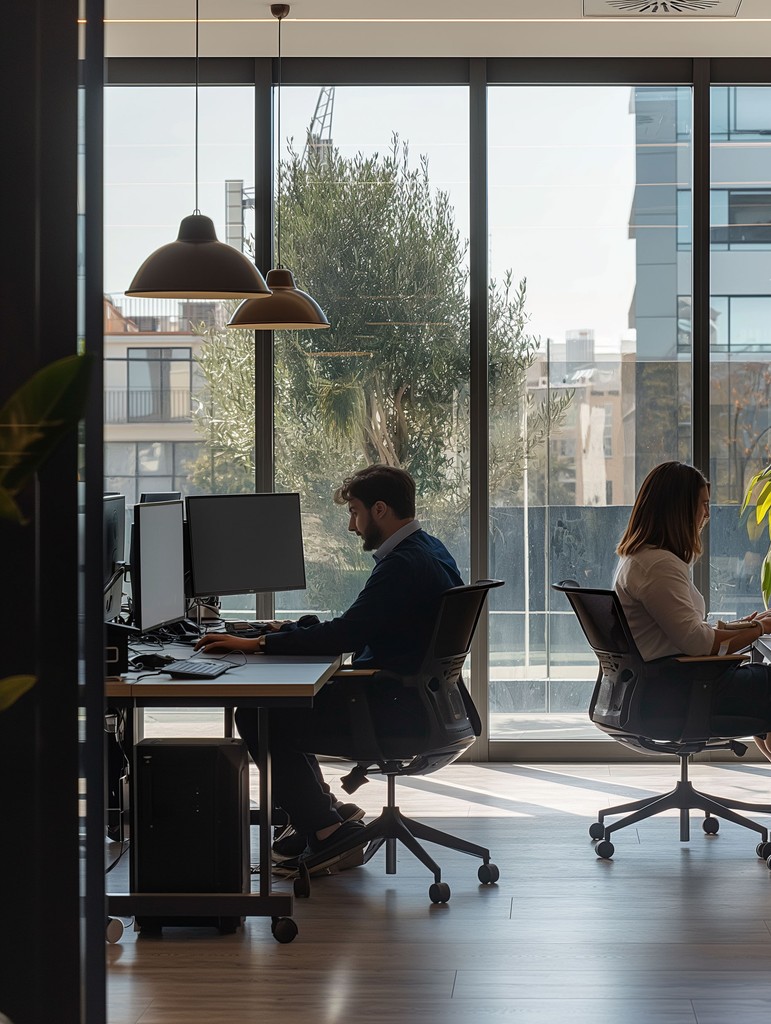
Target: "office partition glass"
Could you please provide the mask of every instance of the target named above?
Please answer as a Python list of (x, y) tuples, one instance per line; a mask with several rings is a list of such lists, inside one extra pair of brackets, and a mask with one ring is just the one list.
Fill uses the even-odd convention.
[(610, 586), (615, 562), (614, 550), (641, 479), (659, 462), (690, 457), (690, 267), (691, 95), (688, 88), (520, 86), (489, 89), (490, 357), (490, 574), (507, 580), (507, 586), (491, 595), (489, 712), (491, 739), (597, 739), (586, 714), (597, 665), (567, 604), (549, 589), (552, 582), (571, 578), (586, 586)]
[(373, 563), (358, 539), (347, 533), (347, 510), (334, 505), (332, 495), (344, 476), (371, 462), (405, 467), (416, 477), (419, 515), (426, 528), (444, 540), (468, 576), (469, 445), (468, 174), (468, 90), (460, 87), (284, 87), (282, 91), (282, 137), (276, 150), (280, 153), (281, 260), (294, 272), (298, 286), (314, 295), (331, 321), (330, 331), (275, 332), (275, 469), (277, 490), (297, 490), (302, 494), (308, 585), (307, 592), (276, 595), (278, 615), (309, 611), (329, 616), (348, 606), (365, 581)]
[(767, 528), (754, 529), (740, 513), (741, 500), (752, 477), (771, 462), (771, 230), (771, 88), (758, 86), (719, 86), (711, 89), (710, 359), (711, 363), (710, 416), (710, 467), (712, 510), (710, 529), (710, 607), (714, 614), (726, 617), (742, 616), (763, 606), (760, 591), (761, 564), (770, 542)]

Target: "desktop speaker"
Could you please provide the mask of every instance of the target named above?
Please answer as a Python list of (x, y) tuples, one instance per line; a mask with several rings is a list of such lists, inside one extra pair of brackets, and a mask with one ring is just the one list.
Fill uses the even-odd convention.
[[(140, 892), (250, 892), (249, 842), (249, 774), (247, 750), (243, 740), (232, 738), (194, 738), (190, 739), (144, 739), (136, 745), (132, 842), (135, 889)], [(232, 931), (241, 923), (239, 918), (141, 917), (136, 922), (142, 930), (156, 930), (166, 925), (212, 925), (224, 932)]]

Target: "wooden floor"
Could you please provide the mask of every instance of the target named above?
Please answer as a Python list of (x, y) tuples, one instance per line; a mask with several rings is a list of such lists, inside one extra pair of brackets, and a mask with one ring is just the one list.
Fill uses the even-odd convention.
[[(382, 851), (368, 865), (315, 881), (311, 899), (296, 901), (294, 917), (300, 932), (290, 945), (275, 942), (266, 919), (252, 918), (233, 936), (204, 929), (165, 929), (162, 938), (136, 935), (129, 924), (120, 943), (108, 946), (109, 1024), (347, 1024), (360, 1021), (375, 1024), (697, 1024), (766, 1024), (771, 1013), (771, 871), (755, 855), (756, 835), (725, 822), (717, 836), (706, 837), (694, 812), (691, 842), (680, 843), (677, 818), (669, 814), (616, 833), (613, 861), (596, 858), (587, 830), (598, 809), (669, 788), (678, 768), (652, 761), (630, 765), (454, 765), (438, 774), (398, 784), (402, 810), (490, 847), (502, 874), (497, 886), (479, 886), (475, 860), (433, 847), (453, 894), (448, 905), (431, 905), (427, 895), (430, 876), (406, 851), (400, 851), (397, 876), (385, 876)], [(771, 800), (771, 765), (694, 764), (691, 778), (701, 789), (746, 800)], [(386, 787), (375, 778), (355, 796), (371, 812), (379, 811)]]

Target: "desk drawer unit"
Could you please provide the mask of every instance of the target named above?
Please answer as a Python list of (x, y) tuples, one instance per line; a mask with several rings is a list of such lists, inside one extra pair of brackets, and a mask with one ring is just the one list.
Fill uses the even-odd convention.
[[(232, 738), (193, 738), (189, 739), (145, 739), (136, 744), (134, 816), (132, 842), (135, 885), (138, 892), (189, 893), (244, 892), (250, 891), (249, 842), (249, 795), (248, 756), (243, 740)], [(136, 920), (142, 930), (158, 929), (164, 925), (213, 925), (231, 932), (241, 920), (184, 917), (142, 918)]]

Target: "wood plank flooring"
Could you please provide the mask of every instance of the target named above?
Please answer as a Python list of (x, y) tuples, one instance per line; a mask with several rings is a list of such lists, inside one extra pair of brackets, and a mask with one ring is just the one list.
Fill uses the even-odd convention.
[[(221, 936), (208, 929), (165, 929), (161, 938), (137, 935), (128, 924), (121, 942), (107, 947), (110, 1024), (344, 1024), (363, 1020), (375, 1024), (688, 1024), (766, 1023), (771, 1012), (771, 871), (755, 856), (756, 834), (723, 822), (718, 836), (705, 837), (693, 812), (690, 843), (680, 843), (677, 816), (668, 814), (616, 833), (613, 861), (599, 861), (587, 834), (597, 809), (671, 788), (679, 767), (652, 760), (632, 765), (454, 765), (439, 774), (398, 783), (399, 803), (406, 813), (489, 846), (502, 874), (497, 886), (479, 886), (475, 859), (429, 846), (453, 892), (448, 905), (431, 905), (426, 892), (432, 877), (404, 849), (399, 851), (397, 876), (385, 876), (382, 851), (368, 865), (314, 881), (311, 899), (295, 901), (296, 940), (283, 946), (272, 938), (268, 919), (252, 918), (235, 935)], [(695, 786), (719, 795), (760, 802), (771, 799), (771, 766), (738, 763), (692, 765), (691, 776)], [(386, 786), (375, 777), (355, 797), (371, 814), (380, 811)], [(115, 891), (126, 885), (117, 870), (107, 877)], [(344, 769), (324, 768), (331, 782)]]

